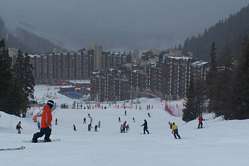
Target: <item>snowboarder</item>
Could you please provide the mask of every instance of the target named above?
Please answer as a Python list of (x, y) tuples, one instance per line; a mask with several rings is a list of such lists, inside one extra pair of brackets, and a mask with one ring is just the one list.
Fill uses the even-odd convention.
[(176, 124), (174, 123), (176, 122), (173, 122), (170, 127), (171, 127), (173, 135), (174, 135), (175, 139), (181, 139), (181, 138), (178, 132), (178, 128)]
[(20, 120), (16, 126), (16, 128), (18, 132), (18, 134), (21, 134), (21, 129), (22, 129), (21, 125), (21, 121)]
[(145, 133), (149, 134), (147, 121), (145, 119), (144, 122), (141, 126), (143, 126), (143, 134), (147, 134)]
[(41, 122), (41, 127), (40, 132), (35, 133), (33, 136), (32, 141), (33, 143), (37, 143), (38, 141), (37, 139), (42, 136), (45, 135), (44, 141), (47, 142), (51, 142), (50, 136), (51, 134), (51, 129), (52, 115), (52, 111), (55, 110), (56, 106), (54, 101), (50, 100), (48, 100), (46, 105), (43, 107), (43, 111), (41, 117), (42, 115)]
[(86, 118), (84, 116), (83, 120), (83, 124), (86, 124)]
[(77, 131), (77, 129), (74, 123), (73, 126), (73, 130), (76, 131)]
[(201, 114), (198, 118), (198, 129), (203, 128), (203, 122), (204, 120)]

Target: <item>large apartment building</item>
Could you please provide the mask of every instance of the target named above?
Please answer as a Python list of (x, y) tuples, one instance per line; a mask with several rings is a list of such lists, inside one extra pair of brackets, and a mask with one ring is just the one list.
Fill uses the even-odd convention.
[(83, 49), (76, 52), (68, 52), (52, 53), (40, 55), (30, 55), (32, 64), (34, 69), (34, 76), (36, 83), (54, 83), (59, 81), (68, 80), (76, 80), (89, 79), (93, 71), (107, 70), (110, 68), (119, 68), (123, 64), (131, 62), (131, 52), (115, 52), (103, 51), (103, 48), (100, 46), (95, 46), (91, 49)]
[(163, 56), (161, 63), (163, 81), (162, 90), (165, 98), (170, 100), (174, 100), (179, 99), (186, 97), (188, 88), (190, 83), (191, 74), (191, 70), (192, 56), (190, 53), (185, 53), (181, 51), (177, 50), (169, 50), (169, 52), (165, 53)]
[(31, 62), (33, 66), (33, 72), (36, 83), (54, 83), (63, 80), (78, 80), (89, 79), (91, 74), (93, 70), (93, 64), (92, 66), (93, 59), (93, 55), (88, 53), (85, 51), (81, 51), (77, 52), (54, 53), (42, 55), (30, 55), (31, 59)]
[[(207, 62), (200, 61), (192, 62), (192, 55), (178, 50), (170, 50), (161, 54), (161, 58), (157, 58), (152, 60), (148, 60), (138, 65), (130, 63), (124, 65), (120, 68), (114, 74), (110, 71), (103, 72), (93, 75), (92, 76), (91, 84), (93, 85), (92, 94), (95, 99), (97, 94), (98, 100), (103, 101), (114, 99), (132, 99), (143, 96), (156, 96), (164, 98), (168, 100), (175, 100), (185, 98), (190, 84), (191, 79), (191, 75), (196, 79), (206, 80), (208, 66)], [(119, 75), (122, 75), (125, 79), (125, 85), (117, 87), (111, 82), (115, 79), (119, 80), (121, 79)], [(116, 89), (112, 88), (116, 88), (123, 92), (126, 92), (123, 98), (118, 97), (117, 93), (113, 94)], [(128, 88), (126, 84), (128, 80)], [(97, 91), (95, 87), (99, 87)], [(116, 71), (115, 69), (112, 69), (112, 71)], [(122, 89), (124, 87), (127, 89)]]
[(91, 99), (97, 101), (118, 101), (125, 100), (129, 99), (130, 95), (130, 89), (129, 82), (125, 75), (119, 70), (110, 68), (109, 70), (103, 71), (93, 72), (92, 76), (91, 77)]

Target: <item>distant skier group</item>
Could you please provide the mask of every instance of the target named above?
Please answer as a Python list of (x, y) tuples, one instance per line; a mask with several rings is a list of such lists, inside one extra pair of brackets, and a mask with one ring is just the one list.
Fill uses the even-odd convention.
[(120, 133), (127, 133), (129, 130), (129, 123), (128, 125), (127, 121), (123, 121), (125, 122), (121, 124), (120, 129)]
[[(37, 116), (41, 116), (41, 124), (39, 120), (37, 123), (40, 131), (34, 134), (33, 135), (32, 141), (33, 143), (37, 143), (39, 138), (45, 135), (44, 140), (44, 142), (51, 142), (50, 136), (52, 131), (51, 127), (52, 117), (52, 112), (55, 110), (56, 106), (55, 102), (51, 100), (48, 100), (46, 104), (44, 106), (41, 114), (37, 114)], [(178, 127), (175, 122), (169, 122), (169, 126), (173, 135), (175, 139), (181, 139), (181, 137), (178, 130)], [(121, 123), (121, 119), (122, 118), (118, 117), (118, 122), (122, 124), (120, 126), (120, 133), (126, 133), (129, 131), (130, 127), (127, 121), (125, 121)], [(143, 134), (150, 134), (149, 130), (148, 129), (148, 123), (146, 119), (144, 119), (144, 123), (140, 126), (143, 127)], [(91, 132), (93, 120), (92, 116), (88, 113), (87, 117), (89, 118), (89, 123), (87, 126), (87, 130)], [(203, 128), (203, 122), (204, 120), (201, 114), (197, 119), (198, 119), (198, 129)], [(21, 122), (20, 120), (16, 126), (17, 133), (21, 135), (22, 125), (21, 127)], [(94, 130), (96, 133), (101, 126), (101, 121), (97, 121), (99, 122), (94, 126)], [(87, 124), (87, 120), (85, 116), (83, 119), (83, 124)], [(73, 131), (77, 131), (76, 125), (74, 123), (73, 126)], [(149, 105), (148, 104), (147, 109), (147, 110), (151, 109), (154, 107)], [(55, 121), (55, 125), (58, 125), (58, 120), (56, 117)], [(148, 112), (147, 114), (148, 118), (151, 118), (151, 114)], [(135, 124), (136, 121), (134, 116), (132, 119)], [(127, 112), (125, 109), (124, 115), (127, 116)]]

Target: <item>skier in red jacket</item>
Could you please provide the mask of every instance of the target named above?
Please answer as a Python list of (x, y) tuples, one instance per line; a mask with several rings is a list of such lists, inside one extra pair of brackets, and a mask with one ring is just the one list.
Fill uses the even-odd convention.
[(203, 128), (203, 122), (204, 120), (201, 114), (198, 118), (198, 129), (201, 128)]
[(45, 136), (44, 141), (47, 142), (51, 142), (51, 139), (49, 138), (51, 134), (51, 128), (52, 116), (52, 112), (55, 108), (55, 104), (54, 101), (50, 100), (48, 100), (47, 104), (43, 107), (43, 111), (41, 117), (41, 127), (40, 132), (35, 133), (33, 136), (32, 141), (33, 143), (37, 143), (37, 139), (43, 136), (44, 134)]

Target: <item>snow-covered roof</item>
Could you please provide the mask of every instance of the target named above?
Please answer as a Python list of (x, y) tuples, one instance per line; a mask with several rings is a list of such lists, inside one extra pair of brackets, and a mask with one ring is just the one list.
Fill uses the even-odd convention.
[(199, 60), (201, 61), (196, 61), (192, 63), (192, 66), (199, 67), (200, 66), (207, 65), (209, 63), (204, 61), (203, 61)]
[(90, 80), (69, 80), (70, 83), (79, 84), (90, 84)]
[(28, 56), (31, 58), (37, 57), (41, 57), (41, 55), (35, 54), (29, 54)]
[(178, 60), (191, 60), (192, 58), (193, 57), (185, 56), (168, 56), (168, 58)]

